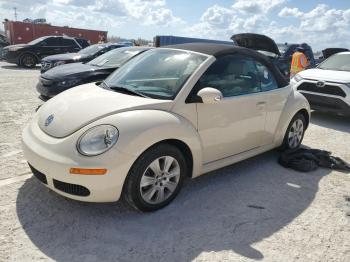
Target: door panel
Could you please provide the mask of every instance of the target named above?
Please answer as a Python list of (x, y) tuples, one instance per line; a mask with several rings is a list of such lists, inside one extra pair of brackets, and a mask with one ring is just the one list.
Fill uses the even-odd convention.
[(274, 77), (268, 68), (264, 65), (258, 62), (256, 62), (258, 73), (260, 75), (262, 92), (264, 92), (266, 96), (267, 105), (266, 106), (266, 114), (267, 112), (266, 121), (266, 130), (265, 135), (263, 139), (263, 144), (269, 144), (273, 143), (276, 130), (282, 112), (286, 103), (291, 90), (290, 86), (280, 88), (277, 83)]
[(262, 145), (262, 139), (265, 133), (266, 101), (266, 96), (262, 93), (251, 94), (229, 98), (225, 98), (217, 104), (197, 104), (198, 118), (198, 130), (202, 140), (203, 150), (203, 163), (207, 163), (247, 151)]
[(40, 43), (39, 44), (40, 55), (39, 55), (41, 58), (44, 57), (51, 55), (59, 54), (62, 53), (62, 48), (60, 45), (60, 37), (51, 37), (47, 38)]
[(267, 102), (265, 93), (262, 92), (260, 78), (255, 59), (251, 58), (252, 57), (235, 54), (220, 57), (209, 67), (199, 80), (193, 91), (196, 93), (200, 90), (206, 87), (214, 88), (220, 91), (223, 96), (222, 100), (214, 104), (197, 103), (198, 119), (198, 131), (202, 139), (203, 151), (203, 162), (206, 163), (224, 158), (244, 152), (253, 149), (262, 145), (265, 131), (266, 105)]

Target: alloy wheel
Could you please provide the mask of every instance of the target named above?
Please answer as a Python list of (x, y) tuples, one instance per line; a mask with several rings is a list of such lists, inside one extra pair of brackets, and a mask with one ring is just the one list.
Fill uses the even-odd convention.
[(28, 55), (24, 57), (22, 61), (23, 65), (26, 67), (33, 67), (35, 64), (35, 60), (32, 56)]
[(180, 166), (178, 162), (174, 157), (168, 156), (163, 156), (154, 160), (146, 169), (141, 178), (140, 183), (140, 191), (142, 199), (146, 202), (150, 204), (158, 204), (163, 202), (171, 196), (175, 191), (178, 185), (180, 178)]
[(292, 125), (289, 131), (288, 136), (288, 144), (291, 149), (293, 149), (297, 148), (300, 144), (303, 137), (304, 129), (304, 125), (302, 120), (300, 119), (296, 119)]

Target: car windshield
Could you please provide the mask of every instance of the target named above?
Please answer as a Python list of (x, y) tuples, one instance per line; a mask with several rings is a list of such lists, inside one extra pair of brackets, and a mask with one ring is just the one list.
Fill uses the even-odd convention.
[(169, 100), (174, 99), (177, 94), (185, 82), (198, 67), (207, 57), (203, 55), (193, 53), (188, 51), (167, 49), (152, 49), (142, 54), (128, 62), (116, 71), (105, 80), (105, 85), (111, 89), (116, 88), (126, 88), (152, 98)]
[(99, 44), (95, 44), (97, 45), (92, 45), (87, 47), (83, 49), (78, 52), (79, 54), (92, 55), (105, 48), (106, 46), (107, 45)]
[(340, 71), (350, 71), (350, 53), (339, 53), (341, 54), (337, 54), (330, 57), (318, 66), (319, 69), (331, 70)]
[(106, 67), (118, 67), (122, 64), (124, 63), (132, 57), (137, 55), (138, 54), (143, 51), (143, 49), (139, 49), (124, 47), (126, 48), (120, 48), (112, 50), (94, 59), (87, 63), (87, 64), (95, 66)]
[(38, 38), (29, 42), (28, 44), (31, 45), (35, 45), (46, 39), (46, 37), (42, 37)]

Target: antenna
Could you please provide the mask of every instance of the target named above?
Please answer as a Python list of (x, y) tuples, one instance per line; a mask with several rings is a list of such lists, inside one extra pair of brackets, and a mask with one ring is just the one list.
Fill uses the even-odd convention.
[(14, 7), (14, 11), (15, 21), (17, 21), (17, 9), (18, 8)]

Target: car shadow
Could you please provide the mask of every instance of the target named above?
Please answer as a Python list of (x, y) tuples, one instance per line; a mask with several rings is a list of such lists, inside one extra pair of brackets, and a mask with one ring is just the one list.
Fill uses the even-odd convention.
[(34, 178), (28, 179), (19, 190), (16, 206), (19, 219), (27, 235), (40, 250), (55, 261), (191, 261), (204, 252), (231, 250), (247, 258), (259, 260), (264, 258), (263, 251), (253, 247), (254, 243), (258, 242), (272, 235), (289, 224), (305, 210), (313, 200), (318, 190), (319, 181), (331, 171), (322, 169), (309, 173), (299, 173), (282, 167), (277, 163), (278, 151), (271, 151), (240, 163), (221, 169), (193, 180), (188, 180), (178, 197), (167, 208), (151, 213), (141, 213), (128, 209), (121, 203), (101, 204), (85, 203), (66, 199), (47, 189)]
[(311, 123), (320, 126), (336, 130), (338, 131), (350, 133), (350, 117), (331, 114), (320, 112), (313, 111), (312, 114), (311, 119)]
[(26, 68), (20, 67), (16, 65), (2, 65), (1, 67), (2, 69), (15, 70), (21, 71), (34, 70), (38, 70), (40, 69), (40, 65), (38, 65), (33, 68)]

